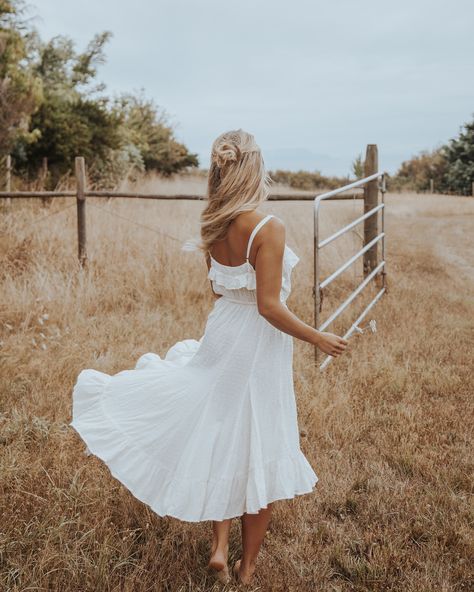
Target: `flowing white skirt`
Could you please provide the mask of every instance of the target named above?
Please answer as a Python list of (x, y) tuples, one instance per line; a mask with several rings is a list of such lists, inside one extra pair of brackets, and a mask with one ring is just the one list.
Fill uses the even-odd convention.
[(275, 328), (259, 314), (255, 305), (239, 303), (222, 297), (215, 301), (200, 340), (184, 339), (169, 349), (164, 359), (152, 352), (141, 356), (133, 369), (110, 375), (91, 369), (81, 370), (73, 390), (73, 417), (71, 425), (80, 435), (91, 452), (105, 462), (112, 474), (137, 498), (148, 505), (160, 516), (170, 516), (187, 521), (221, 520), (257, 512), (271, 502), (311, 492), (318, 478), (300, 449), (292, 370), (293, 342), (291, 337)]

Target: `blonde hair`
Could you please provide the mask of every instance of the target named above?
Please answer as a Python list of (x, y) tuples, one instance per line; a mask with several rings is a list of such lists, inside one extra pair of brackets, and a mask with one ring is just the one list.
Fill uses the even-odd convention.
[(256, 143), (253, 135), (239, 129), (226, 132), (217, 137), (212, 145), (210, 169), (208, 175), (207, 192), (206, 196), (207, 204), (202, 212), (200, 217), (201, 231), (201, 241), (198, 248), (205, 252), (217, 241), (224, 239), (231, 221), (237, 217), (239, 213), (256, 209), (268, 196), (271, 179), (266, 172), (262, 155), (259, 147)]

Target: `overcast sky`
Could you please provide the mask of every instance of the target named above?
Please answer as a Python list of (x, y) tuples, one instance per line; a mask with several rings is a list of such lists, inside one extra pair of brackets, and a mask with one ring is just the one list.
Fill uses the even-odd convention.
[(393, 172), (401, 162), (423, 149), (435, 148), (458, 134), (460, 127), (474, 115), (474, 0), (396, 0), (332, 0), (261, 0), (126, 0), (33, 0), (30, 15), (38, 15), (35, 23), (45, 40), (62, 33), (73, 38), (81, 51), (94, 34), (108, 29), (114, 36), (106, 47), (107, 63), (99, 69), (99, 78), (106, 83), (110, 94), (142, 89), (169, 113), (177, 138), (200, 157), (201, 166), (207, 167), (212, 140), (223, 131), (240, 127), (254, 134), (263, 152), (267, 168), (280, 168), (318, 170), (327, 174), (349, 174), (353, 158), (369, 143), (378, 143), (381, 168)]

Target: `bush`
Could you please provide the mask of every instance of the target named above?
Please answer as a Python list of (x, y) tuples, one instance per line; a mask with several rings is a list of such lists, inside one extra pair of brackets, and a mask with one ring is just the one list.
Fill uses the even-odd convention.
[(329, 177), (323, 176), (319, 171), (311, 172), (301, 170), (296, 172), (278, 169), (278, 170), (269, 172), (271, 177), (275, 182), (285, 184), (295, 189), (304, 190), (335, 189), (348, 183), (349, 179), (346, 177)]
[(445, 188), (445, 176), (448, 165), (442, 147), (431, 152), (425, 151), (407, 161), (403, 162), (395, 176), (391, 177), (390, 182), (390, 190), (403, 190), (428, 191), (430, 188), (430, 180), (433, 179), (434, 186), (437, 191), (443, 191)]

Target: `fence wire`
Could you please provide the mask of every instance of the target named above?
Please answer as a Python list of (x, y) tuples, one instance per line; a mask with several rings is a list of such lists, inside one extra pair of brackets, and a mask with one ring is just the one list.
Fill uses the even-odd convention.
[(181, 244), (183, 243), (183, 239), (176, 237), (158, 229), (133, 220), (102, 207), (96, 205), (87, 201), (88, 205), (96, 209), (104, 212), (110, 215), (118, 218), (129, 223), (148, 230), (160, 236), (162, 236)]
[[(47, 219), (57, 215), (77, 205), (73, 203), (58, 210), (50, 213), (35, 220), (25, 225), (21, 230), (27, 230), (31, 227)], [(0, 236), (4, 236), (9, 234), (10, 232), (9, 230), (0, 232)]]
[[(153, 227), (149, 226), (137, 221), (133, 220), (102, 207), (96, 205), (88, 201), (88, 206), (92, 207), (105, 213), (134, 225), (181, 244), (183, 243), (183, 239), (177, 237)], [(76, 202), (58, 210), (47, 214), (23, 226), (22, 231), (26, 230), (38, 224), (71, 208), (76, 206)], [(8, 230), (0, 232), (0, 236), (8, 235), (11, 231)]]

